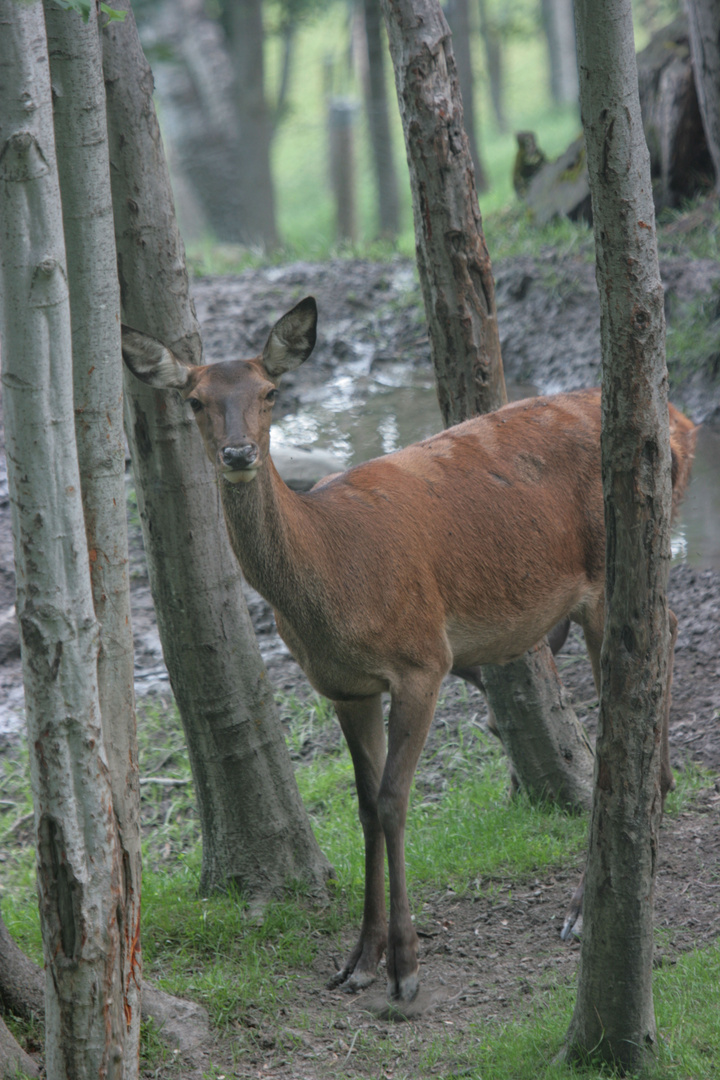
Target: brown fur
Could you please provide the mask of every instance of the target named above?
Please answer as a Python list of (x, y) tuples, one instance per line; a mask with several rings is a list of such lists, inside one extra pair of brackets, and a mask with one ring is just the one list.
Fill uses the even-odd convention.
[[(508, 661), (524, 653), (567, 615), (583, 626), (597, 684), (604, 617), (604, 520), (600, 457), (600, 391), (588, 390), (520, 401), (328, 479), (306, 494), (295, 494), (282, 483), (269, 456), (271, 401), (279, 375), (304, 361), (315, 340), (315, 301), (305, 300), (275, 326), (261, 358), (176, 371), (166, 350), (156, 385), (175, 386), (193, 402), (209, 458), (217, 469), (231, 542), (248, 581), (274, 605), (279, 632), (317, 690), (333, 700), (353, 758), (366, 848), (366, 897), (361, 939), (332, 983), (358, 988), (371, 981), (386, 945), (389, 995), (408, 1001), (417, 991), (417, 940), (410, 916), (404, 877), (404, 827), (410, 784), (431, 721), (440, 685), (448, 671)], [(692, 423), (670, 406), (675, 509), (689, 479), (696, 433)], [(383, 846), (387, 844), (391, 903), (389, 929), (385, 921)], [(391, 693), (387, 759), (380, 693)], [(151, 382), (146, 355), (159, 350), (145, 349), (137, 374)], [(129, 337), (126, 358), (132, 368), (136, 351)]]

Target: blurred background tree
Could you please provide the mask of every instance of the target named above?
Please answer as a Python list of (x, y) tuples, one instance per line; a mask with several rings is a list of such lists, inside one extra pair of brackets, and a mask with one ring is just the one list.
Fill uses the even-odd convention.
[[(219, 243), (229, 266), (238, 266), (251, 252), (281, 250), (285, 257), (325, 257), (348, 243), (370, 252), (376, 238), (410, 255), (414, 250), (409, 182), (386, 37), (375, 0), (139, 0), (135, 6), (143, 42), (153, 66), (163, 133), (170, 155), (178, 211), (192, 261), (202, 264), (212, 244), (216, 269)], [(462, 78), (464, 107), (483, 215), (515, 204), (512, 176), (517, 131), (532, 131), (550, 162), (559, 156), (580, 133), (571, 0), (448, 0), (446, 14), (455, 31), (455, 51)], [(637, 48), (645, 48), (654, 33), (682, 13), (681, 0), (636, 0), (634, 8)]]

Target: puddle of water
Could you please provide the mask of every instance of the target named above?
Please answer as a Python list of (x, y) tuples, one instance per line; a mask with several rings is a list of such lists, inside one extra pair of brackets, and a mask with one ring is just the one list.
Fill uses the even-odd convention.
[[(332, 451), (347, 467), (393, 451), (437, 432), (442, 425), (433, 382), (417, 370), (400, 365), (384, 366), (370, 372), (358, 360), (356, 375), (346, 369), (328, 384), (306, 396), (298, 413), (284, 417), (273, 428), (274, 444), (315, 447)], [(697, 568), (720, 569), (720, 433), (701, 426), (691, 483), (673, 532), (672, 545), (673, 558)], [(526, 384), (507, 387), (511, 401), (535, 394), (534, 389)]]

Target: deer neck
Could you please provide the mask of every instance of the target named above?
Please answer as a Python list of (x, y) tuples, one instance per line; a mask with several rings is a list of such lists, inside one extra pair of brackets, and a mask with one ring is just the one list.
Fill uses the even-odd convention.
[(302, 592), (302, 556), (311, 526), (302, 498), (288, 488), (277, 472), (270, 457), (250, 483), (231, 484), (221, 478), (221, 497), (231, 544), (246, 579), (266, 600), (283, 613), (289, 613), (297, 604)]

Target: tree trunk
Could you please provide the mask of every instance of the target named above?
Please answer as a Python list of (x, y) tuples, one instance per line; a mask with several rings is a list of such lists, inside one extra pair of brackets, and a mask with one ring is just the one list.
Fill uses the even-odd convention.
[[(172, 160), (176, 205), (183, 210), (181, 219), (184, 235), (202, 236), (209, 226), (221, 242), (244, 242), (243, 225), (246, 213), (244, 194), (238, 183), (241, 151), (238, 140), (238, 122), (233, 93), (233, 72), (225, 37), (218, 22), (207, 16), (202, 0), (168, 0), (160, 6), (152, 5), (150, 22), (152, 32), (170, 51), (168, 59), (158, 57), (155, 65), (156, 91), (163, 115), (164, 136)], [(143, 10), (148, 20), (148, 9)]]
[(120, 344), (120, 304), (113, 223), (102, 62), (96, 11), (91, 9), (87, 22), (49, 0), (44, 2), (54, 100), (54, 120), (71, 304), (75, 425), (94, 610), (101, 629), (98, 675), (99, 701), (122, 861), (122, 902), (118, 905), (124, 1016), (123, 1080), (137, 1078), (139, 1067), (141, 957), (140, 934), (141, 861), (139, 772), (134, 697), (134, 657), (130, 613), (127, 529), (125, 503), (122, 369), (118, 363)]
[(260, 245), (267, 250), (278, 246), (270, 152), (272, 139), (272, 126), (265, 97), (264, 76), (264, 32), (262, 14), (262, 0), (226, 0), (230, 24), (230, 51), (235, 74), (235, 98), (239, 124), (238, 137), (241, 152), (239, 158), (240, 170), (236, 182), (241, 192), (245, 207), (243, 226), (245, 242)]
[(670, 558), (671, 473), (664, 337), (663, 291), (658, 268), (649, 160), (640, 113), (630, 0), (577, 0), (576, 10), (582, 111), (592, 197), (603, 352), (603, 481), (607, 538), (606, 571), (607, 609), (601, 659), (601, 687), (594, 795), (585, 890), (583, 938), (577, 1002), (567, 1038), (566, 1057), (600, 1057), (625, 1071), (640, 1070), (657, 1044), (652, 991), (653, 903), (662, 801), (660, 778), (662, 731), (667, 700), (672, 640), (665, 592)]
[(34, 800), (39, 902), (46, 970), (46, 1065), (49, 1078), (122, 1078), (125, 1034), (118, 907), (122, 910), (121, 862), (103, 739), (97, 681), (98, 628), (93, 609), (74, 429), (70, 321), (60, 200), (53, 136), (51, 89), (42, 5), (0, 0), (0, 115), (3, 119), (0, 185), (0, 278), (5, 427), (16, 568), (17, 608), (21, 629), (27, 729)]
[(501, 35), (498, 28), (487, 16), (487, 7), (486, 0), (478, 0), (480, 19), (480, 32), (484, 45), (491, 100), (497, 126), (499, 133), (505, 133), (508, 129), (508, 125), (504, 110), (504, 82)]
[(398, 184), (392, 145), (384, 65), (385, 48), (382, 38), (382, 18), (379, 0), (364, 0), (364, 20), (367, 51), (367, 68), (365, 82), (365, 104), (368, 121), (378, 199), (379, 223), (380, 235), (393, 239), (399, 233), (399, 207)]
[[(237, 885), (254, 901), (263, 902), (294, 879), (323, 894), (330, 867), (317, 846), (298, 792), (273, 697), (241, 592), (239, 569), (230, 548), (215, 482), (194, 426), (180, 400), (168, 402), (133, 380), (127, 383), (127, 429), (135, 473), (149, 573), (165, 659), (185, 731), (203, 835), (202, 892)], [(143, 55), (127, 0), (115, 5), (128, 13), (124, 23), (112, 22), (104, 30), (104, 56), (116, 240), (125, 321), (163, 341), (184, 359), (197, 363), (202, 361), (199, 330), (190, 298), (183, 249), (174, 217), (170, 184), (152, 100), (152, 76)]]
[[(414, 207), (417, 258), (442, 415), (446, 426), (499, 407), (506, 399), (495, 306), (494, 285), (479, 212), (447, 24), (436, 0), (383, 0), (406, 142)], [(587, 808), (593, 758), (572, 709), (567, 705), (547, 644), (508, 666), (482, 675), (503, 744), (516, 755), (512, 759), (518, 779), (533, 797), (567, 802), (572, 791), (572, 806)], [(557, 745), (576, 748), (570, 761), (557, 754)], [(519, 723), (529, 736), (517, 739), (514, 732)], [(541, 746), (540, 761), (533, 759)]]
[(690, 47), (688, 21), (680, 16), (654, 34), (647, 46), (637, 56), (639, 94), (645, 137), (650, 154), (655, 210), (679, 206), (702, 190), (712, 186), (713, 165), (705, 135), (689, 51)]
[(468, 138), (469, 148), (475, 174), (476, 191), (482, 193), (489, 189), (485, 171), (480, 158), (474, 104), (474, 79), (470, 44), (471, 36), (469, 0), (451, 0), (444, 11), (452, 33), (452, 47), (455, 58), (464, 116), (464, 128)]
[(684, 0), (688, 17), (692, 60), (695, 78), (695, 83), (705, 134), (712, 158), (715, 175), (715, 191), (720, 194), (720, 6), (716, 0)]
[(17, 1042), (5, 1025), (4, 1021), (0, 1017), (0, 1079), (5, 1080), (14, 1080), (19, 1075), (33, 1077), (39, 1077), (40, 1073), (38, 1067)]
[(579, 88), (578, 83), (573, 6), (573, 0), (541, 0), (542, 20), (548, 48), (551, 97), (556, 104), (577, 103)]
[[(11, 937), (0, 914), (0, 1007), (23, 1019), (44, 1021), (44, 972), (34, 963), (20, 950)], [(143, 981), (142, 986), (142, 1019), (153, 1019), (163, 1041), (169, 1045), (185, 1050), (208, 1038), (208, 1012), (194, 1002), (177, 998), (163, 992)]]

